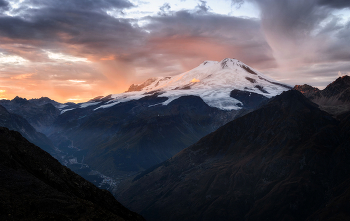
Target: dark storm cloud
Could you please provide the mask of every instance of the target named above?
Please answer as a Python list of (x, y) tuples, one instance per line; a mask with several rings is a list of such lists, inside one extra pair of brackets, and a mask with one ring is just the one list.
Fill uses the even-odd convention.
[[(2, 38), (7, 37), (1, 41), (11, 43), (17, 41), (21, 41), (32, 45), (39, 46), (43, 49), (59, 49), (65, 51), (63, 44), (71, 44), (83, 46), (75, 53), (94, 54), (105, 53), (109, 51), (111, 53), (115, 50), (128, 50), (127, 45), (133, 47), (141, 36), (140, 30), (133, 27), (127, 19), (117, 19), (109, 15), (101, 9), (114, 7), (120, 9), (133, 6), (130, 2), (121, 0), (117, 1), (108, 0), (104, 1), (41, 1), (33, 0), (31, 1), (25, 1), (17, 11), (18, 16), (4, 16), (0, 17), (0, 34)], [(36, 6), (40, 8), (31, 9), (29, 6)], [(100, 51), (95, 50), (100, 48)]]
[[(350, 6), (350, 1), (346, 0), (342, 1), (338, 0), (333, 1), (329, 0), (247, 0), (245, 1), (253, 2), (259, 7), (261, 14), (261, 19), (262, 29), (265, 35), (267, 41), (272, 48), (274, 52), (275, 57), (281, 61), (289, 63), (288, 65), (295, 65), (309, 63), (325, 62), (344, 61), (349, 59), (350, 53), (350, 45), (346, 42), (350, 42), (349, 26), (342, 23), (340, 18), (332, 14), (335, 9), (345, 8)], [(233, 3), (241, 4), (243, 0), (232, 0)]]
[(349, 46), (350, 38), (350, 23), (349, 21), (346, 25), (342, 26), (336, 23), (334, 24), (329, 24), (329, 27), (326, 26), (328, 33), (332, 33), (333, 34), (333, 38), (337, 39), (336, 40), (329, 42), (323, 50), (323, 54), (327, 55), (326, 59), (330, 61), (350, 61), (350, 44)]
[(4, 0), (0, 0), (0, 8), (8, 6), (8, 2)]
[(337, 8), (341, 8), (350, 7), (350, 1), (348, 0), (320, 0), (317, 2), (321, 5), (329, 6), (332, 7)]
[[(8, 2), (4, 0), (0, 0), (0, 13), (4, 13), (3, 12), (7, 11), (9, 7), (8, 6)], [(1, 14), (0, 15), (1, 17)]]
[(40, 0), (29, 0), (24, 2), (25, 5), (29, 5), (45, 7), (57, 9), (66, 9), (87, 10), (94, 10), (110, 8), (118, 8), (120, 9), (125, 8), (129, 8), (133, 6), (133, 4), (127, 0), (83, 0), (85, 1), (79, 0), (44, 0), (46, 1)]
[[(214, 14), (198, 15), (198, 14), (183, 10), (175, 12), (172, 16), (160, 16), (148, 17), (150, 24), (146, 26), (146, 29), (150, 30), (153, 36), (154, 35), (165, 37), (184, 36), (196, 36), (229, 39), (235, 39), (243, 41), (256, 40), (255, 37), (260, 37), (257, 30), (261, 27), (258, 21), (247, 19)], [(243, 36), (247, 37), (244, 40)]]
[[(156, 16), (150, 16), (144, 19), (149, 23), (144, 27), (138, 27), (137, 20), (123, 19), (120, 13), (122, 9), (133, 7), (131, 2), (124, 0), (85, 1), (77, 0), (65, 0), (61, 1), (53, 0), (40, 1), (36, 0), (28, 0), (21, 2), (20, 7), (9, 10), (16, 16), (0, 16), (0, 35), (2, 44), (9, 44), (19, 43), (32, 46), (32, 53), (25, 53), (17, 47), (5, 48), (9, 53), (17, 54), (33, 62), (46, 57), (42, 50), (49, 50), (55, 52), (61, 52), (76, 56), (107, 60), (113, 59), (136, 66), (141, 65), (162, 69), (171, 57), (172, 62), (177, 59), (186, 59), (195, 57), (199, 59), (222, 59), (226, 56), (230, 57), (234, 56), (247, 62), (260, 65), (265, 62), (265, 66), (273, 66), (272, 52), (260, 31), (259, 21), (219, 15), (211, 13), (206, 1), (199, 1), (197, 7), (192, 10), (172, 11), (170, 4), (166, 3), (160, 8), (161, 13)], [(182, 50), (176, 50), (169, 44), (169, 40), (176, 40)], [(181, 47), (181, 43), (191, 47), (196, 48), (195, 51)], [(117, 16), (111, 16), (107, 10), (117, 13)], [(209, 52), (212, 47), (216, 55), (212, 56)], [(185, 64), (186, 68), (195, 66), (195, 60), (190, 66)], [(206, 51), (198, 49), (202, 43)], [(184, 70), (176, 69), (177, 73)], [(221, 57), (219, 51), (224, 51)], [(166, 61), (158, 62), (164, 58)], [(165, 69), (169, 69), (168, 65)]]

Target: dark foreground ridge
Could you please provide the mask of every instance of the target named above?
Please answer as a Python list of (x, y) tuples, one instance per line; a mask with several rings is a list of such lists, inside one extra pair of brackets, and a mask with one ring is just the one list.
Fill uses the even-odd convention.
[(148, 220), (292, 220), (350, 220), (350, 113), (343, 114), (338, 121), (312, 103), (296, 90), (291, 90), (276, 97), (259, 109), (229, 123), (203, 138), (153, 170), (139, 176), (120, 192), (118, 199), (127, 206), (143, 215)]
[(17, 132), (11, 131), (6, 128), (0, 127), (0, 220), (144, 220), (141, 216), (128, 210), (123, 206), (107, 191), (101, 190), (81, 177), (62, 165), (47, 153), (25, 139)]

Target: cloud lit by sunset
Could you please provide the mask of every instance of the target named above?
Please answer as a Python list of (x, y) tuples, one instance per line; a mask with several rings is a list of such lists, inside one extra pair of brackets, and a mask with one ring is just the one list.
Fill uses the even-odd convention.
[(0, 90), (0, 99), (7, 99), (5, 96), (5, 94), (6, 90)]
[(138, 84), (151, 77), (176, 75), (194, 68), (205, 60), (214, 60), (219, 61), (227, 57), (235, 58), (276, 79), (288, 79), (283, 83), (294, 84), (302, 84), (306, 83), (316, 86), (324, 86), (337, 76), (339, 71), (347, 74), (350, 70), (350, 48), (349, 41), (350, 3), (326, 0), (301, 3), (293, 0), (280, 1), (276, 0), (248, 0), (244, 1), (212, 0), (203, 1), (193, 0), (172, 0), (165, 3), (161, 1), (135, 1), (123, 0), (91, 1), (85, 2), (78, 0), (46, 1), (27, 0), (0, 0), (0, 79), (1, 96), (11, 99), (17, 96), (28, 98), (35, 98), (46, 96), (61, 102), (71, 101), (79, 96), (79, 102), (101, 95), (124, 92), (133, 83)]
[(82, 83), (87, 82), (83, 80), (67, 80), (74, 83)]
[(15, 76), (11, 77), (11, 79), (20, 80), (26, 79), (30, 78), (33, 74), (22, 74)]
[(195, 78), (194, 77), (191, 81), (191, 83), (196, 83), (200, 82), (200, 80)]

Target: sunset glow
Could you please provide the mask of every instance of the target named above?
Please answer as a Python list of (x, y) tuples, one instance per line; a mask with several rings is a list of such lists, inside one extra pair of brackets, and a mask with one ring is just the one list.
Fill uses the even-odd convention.
[(195, 78), (194, 77), (191, 81), (191, 83), (196, 83), (200, 82), (200, 80)]
[(6, 89), (6, 97), (11, 100), (16, 96), (31, 98), (47, 96), (62, 103), (79, 96), (79, 102), (95, 97), (124, 92), (132, 84), (139, 84), (152, 77), (173, 76), (195, 68), (205, 60), (219, 61), (227, 57), (236, 58), (267, 75), (291, 85), (305, 83), (321, 87), (325, 86), (340, 73), (345, 74), (350, 73), (350, 48), (349, 41), (350, 3), (339, 3), (326, 0), (318, 2), (303, 3), (287, 0), (288, 4), (283, 4), (279, 1), (238, 0), (200, 1), (196, 0), (147, 1), (122, 0), (110, 1), (90, 1), (82, 7), (80, 0), (64, 1), (0, 0), (0, 86)]
[(67, 80), (74, 83), (82, 83), (87, 82), (83, 80)]
[(34, 74), (22, 74), (20, 75), (19, 75), (11, 77), (11, 79), (17, 80), (21, 80), (31, 78), (31, 76)]

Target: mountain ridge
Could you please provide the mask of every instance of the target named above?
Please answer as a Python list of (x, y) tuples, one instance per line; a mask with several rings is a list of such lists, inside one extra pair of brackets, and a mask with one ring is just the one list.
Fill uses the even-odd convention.
[(144, 220), (141, 216), (128, 210), (123, 206), (107, 191), (99, 189), (76, 174), (69, 169), (63, 166), (46, 152), (28, 141), (17, 132), (10, 130), (6, 128), (0, 127), (0, 157), (1, 161), (0, 166), (0, 194), (1, 198), (0, 203), (0, 219), (3, 220), (107, 220)]
[(57, 149), (55, 147), (51, 140), (49, 139), (43, 134), (37, 131), (26, 119), (21, 116), (17, 114), (10, 113), (6, 108), (1, 105), (0, 106), (0, 125), (1, 127), (5, 127), (19, 132), (27, 139), (31, 142), (39, 146), (44, 150), (50, 152), (54, 155)]
[[(331, 197), (335, 190), (344, 182), (348, 184), (347, 178), (350, 170), (348, 148), (349, 140), (347, 135), (350, 131), (349, 119), (339, 122), (306, 98), (299, 92), (292, 90), (283, 93), (270, 100), (267, 104), (256, 110), (226, 124), (214, 132), (202, 138), (195, 144), (185, 149), (159, 166), (126, 183), (120, 190), (117, 198), (126, 205), (142, 214), (149, 220), (212, 220), (216, 219), (225, 220), (307, 220), (318, 220), (326, 209), (326, 204), (336, 198)], [(335, 195), (344, 194), (350, 189), (344, 188)], [(334, 217), (338, 214), (328, 210), (328, 215)], [(338, 201), (333, 203), (333, 208), (340, 205)], [(345, 209), (336, 209), (344, 213)], [(344, 217), (350, 217), (348, 211)]]
[[(215, 61), (205, 61), (197, 67), (193, 69), (175, 76), (161, 77), (151, 78), (140, 84), (132, 84), (126, 92), (119, 94), (112, 94), (105, 97), (100, 96), (89, 101), (86, 105), (95, 105), (95, 110), (111, 107), (122, 102), (126, 102), (132, 100), (136, 100), (151, 95), (167, 98), (161, 105), (167, 105), (174, 100), (182, 96), (190, 96), (192, 95), (201, 97), (205, 103), (212, 107), (218, 108), (224, 110), (240, 110), (245, 104), (235, 96), (230, 96), (231, 90), (238, 90), (260, 95), (267, 98), (270, 98), (287, 90), (292, 89), (292, 86), (279, 82), (261, 73), (236, 59), (226, 58), (219, 62)], [(67, 108), (68, 112), (72, 108)]]
[(138, 172), (149, 168), (167, 159), (186, 147), (192, 144), (202, 137), (235, 118), (253, 110), (273, 96), (288, 89), (289, 87), (269, 78), (235, 59), (225, 59), (220, 62), (205, 62), (194, 69), (176, 76), (153, 78), (139, 85), (134, 85), (129, 88), (130, 92), (91, 99), (88, 103), (77, 104), (74, 108), (63, 109), (52, 128), (56, 128), (50, 136), (55, 142), (58, 147), (65, 151), (73, 150), (67, 147), (74, 143), (74, 147), (80, 150), (75, 153), (79, 163), (82, 159), (96, 169), (110, 176), (118, 170)]
[(324, 110), (330, 113), (335, 116), (339, 115), (346, 112), (350, 110), (350, 76), (345, 75), (336, 79), (336, 80), (327, 85), (326, 89), (320, 90), (309, 85), (297, 85), (293, 88), (301, 92), (308, 98), (320, 106)]

